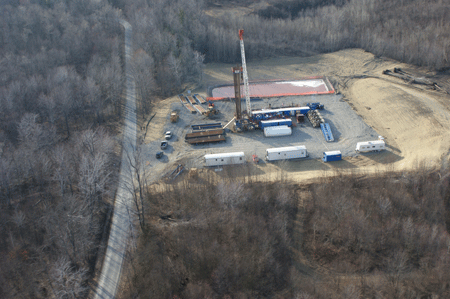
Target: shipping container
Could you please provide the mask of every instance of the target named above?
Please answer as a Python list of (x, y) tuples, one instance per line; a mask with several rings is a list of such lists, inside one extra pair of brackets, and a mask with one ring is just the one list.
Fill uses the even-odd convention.
[(266, 160), (268, 161), (285, 160), (303, 158), (307, 157), (308, 155), (306, 147), (303, 145), (299, 146), (294, 146), (278, 148), (272, 148), (266, 149)]
[(379, 151), (384, 150), (386, 149), (384, 139), (383, 137), (379, 136), (379, 140), (374, 141), (362, 142), (358, 142), (356, 146), (356, 152), (364, 152)]
[(327, 152), (323, 152), (323, 156), (322, 159), (324, 162), (337, 161), (342, 160), (342, 155), (340, 151), (329, 151)]
[(268, 127), (264, 128), (264, 136), (267, 137), (277, 137), (291, 135), (292, 133), (292, 129), (289, 127), (285, 125), (283, 126)]
[(246, 161), (244, 152), (234, 152), (232, 153), (208, 154), (204, 156), (206, 166), (216, 166), (225, 165), (240, 164), (244, 164)]
[(260, 128), (263, 129), (267, 127), (276, 126), (280, 126), (285, 125), (291, 127), (292, 125), (292, 120), (290, 119), (273, 119), (271, 120), (261, 121), (260, 124)]

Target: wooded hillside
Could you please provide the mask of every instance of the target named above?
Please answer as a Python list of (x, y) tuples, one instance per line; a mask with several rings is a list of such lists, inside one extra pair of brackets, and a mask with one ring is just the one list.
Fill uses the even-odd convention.
[(120, 298), (298, 298), (306, 299), (409, 298), (446, 298), (450, 296), (449, 252), (450, 244), (450, 210), (448, 170), (437, 172), (421, 167), (409, 173), (386, 173), (368, 177), (338, 174), (331, 178), (321, 178), (315, 183), (304, 185), (282, 181), (270, 183), (251, 183), (245, 184), (232, 178), (218, 181), (191, 180), (153, 192), (146, 198), (147, 222), (131, 256), (127, 284)]
[[(155, 99), (181, 92), (187, 83), (197, 84), (202, 82), (202, 68), (205, 62), (240, 62), (237, 29), (245, 28), (246, 52), (249, 60), (285, 55), (308, 55), (356, 47), (406, 62), (442, 70), (449, 69), (450, 35), (450, 3), (445, 1), (385, 0), (269, 1), (269, 6), (258, 8), (248, 15), (225, 14), (219, 17), (209, 13), (213, 9), (239, 9), (239, 5), (251, 7), (254, 1), (132, 0), (26, 0), (20, 1), (0, 0), (0, 298), (78, 298), (86, 295), (94, 270), (102, 240), (107, 234), (107, 221), (116, 186), (118, 144), (114, 138), (122, 116), (124, 75), (123, 30), (118, 20), (122, 18), (131, 23), (133, 30), (133, 70), (142, 114), (150, 112)], [(190, 279), (195, 282), (190, 292), (212, 292), (219, 294), (246, 292), (254, 287), (258, 294), (271, 294), (261, 282), (276, 283), (273, 292), (282, 290), (288, 285), (289, 277), (264, 276), (262, 270), (268, 268), (285, 269), (290, 265), (284, 254), (286, 237), (276, 235), (282, 219), (287, 226), (292, 221), (272, 197), (268, 204), (273, 210), (274, 223), (267, 223), (260, 210), (247, 210), (243, 203), (236, 215), (246, 215), (268, 240), (258, 240), (257, 231), (238, 233), (236, 239), (228, 238), (229, 245), (221, 247), (218, 253), (228, 255), (245, 237), (262, 263), (239, 260), (251, 270), (240, 268), (241, 277), (248, 277), (246, 284), (235, 284), (230, 259)], [(439, 278), (439, 284), (445, 292), (446, 275), (439, 275), (434, 258), (442, 258), (443, 246), (440, 242), (427, 252), (416, 249), (406, 256), (416, 271), (430, 257), (430, 268)], [(426, 216), (426, 222), (419, 222), (422, 236), (428, 232), (443, 232), (442, 219), (433, 227), (430, 221), (435, 216)], [(235, 210), (226, 208), (211, 196), (211, 203), (220, 219), (234, 216)], [(337, 250), (351, 241), (324, 237), (323, 242)], [(230, 228), (217, 225), (217, 232), (204, 245), (214, 248), (217, 237)], [(214, 273), (228, 282), (226, 286), (216, 285), (211, 280)], [(179, 234), (197, 238), (202, 232), (201, 228), (185, 234), (180, 228)], [(248, 225), (235, 218), (231, 223), (239, 230)], [(200, 250), (195, 243), (184, 252), (188, 255)], [(359, 241), (355, 245), (368, 254), (373, 253)], [(177, 295), (187, 291), (175, 282)], [(158, 238), (166, 238), (165, 233), (153, 228)], [(320, 258), (332, 264), (332, 259), (322, 252)], [(370, 262), (372, 269), (381, 269), (383, 265)], [(400, 214), (398, 223), (409, 221)], [(336, 230), (343, 231), (346, 224), (342, 223)], [(269, 199), (256, 192), (255, 198)], [(186, 273), (195, 273), (194, 269), (186, 267)], [(255, 282), (253, 274), (262, 279)], [(280, 244), (272, 250), (270, 244)], [(383, 251), (383, 244), (375, 244)], [(382, 252), (388, 256), (396, 252)], [(258, 246), (267, 246), (259, 252)]]

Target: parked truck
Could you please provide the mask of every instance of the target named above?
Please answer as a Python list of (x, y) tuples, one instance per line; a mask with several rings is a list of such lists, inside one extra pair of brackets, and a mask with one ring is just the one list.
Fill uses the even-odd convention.
[(246, 161), (244, 152), (233, 152), (231, 153), (210, 154), (204, 155), (206, 167), (207, 166), (218, 166), (225, 165), (240, 164), (244, 164)]
[(170, 115), (170, 120), (172, 123), (176, 123), (178, 121), (179, 117), (178, 112), (176, 111), (172, 111)]
[(264, 136), (267, 137), (277, 137), (291, 135), (292, 133), (292, 129), (289, 127), (285, 125), (281, 126), (265, 127), (264, 130)]
[(267, 161), (288, 160), (293, 159), (304, 158), (308, 157), (307, 148), (303, 145), (299, 145), (301, 146), (294, 146), (278, 148), (272, 148), (266, 149), (266, 159)]

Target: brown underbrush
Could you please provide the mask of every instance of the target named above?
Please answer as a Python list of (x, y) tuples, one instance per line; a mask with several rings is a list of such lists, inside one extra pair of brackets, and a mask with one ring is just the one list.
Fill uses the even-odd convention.
[(152, 192), (147, 201), (147, 224), (137, 243), (131, 258), (127, 280), (121, 298), (367, 298), (448, 298), (450, 277), (448, 273), (450, 240), (448, 232), (449, 220), (449, 182), (444, 172), (421, 168), (413, 172), (403, 173), (380, 173), (369, 177), (338, 174), (331, 178), (322, 178), (308, 185), (300, 185), (284, 181), (271, 183), (244, 183), (236, 180), (208, 181), (201, 184), (185, 181)]

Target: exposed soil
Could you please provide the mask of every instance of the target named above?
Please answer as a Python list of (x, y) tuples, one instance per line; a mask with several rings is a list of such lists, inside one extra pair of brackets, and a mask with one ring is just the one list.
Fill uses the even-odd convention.
[[(338, 92), (342, 94), (343, 98), (368, 125), (385, 138), (389, 150), (378, 154), (372, 153), (346, 157), (342, 161), (324, 164), (319, 160), (309, 160), (301, 161), (301, 167), (287, 163), (256, 165), (249, 165), (248, 173), (254, 174), (264, 180), (279, 178), (281, 172), (286, 172), (291, 180), (298, 181), (311, 179), (335, 171), (369, 172), (389, 170), (405, 170), (414, 168), (419, 163), (435, 166), (447, 160), (450, 146), (450, 126), (449, 95), (438, 91), (427, 89), (426, 86), (409, 84), (400, 79), (382, 74), (383, 70), (399, 67), (410, 72), (430, 73), (426, 70), (417, 68), (388, 59), (378, 58), (372, 54), (359, 49), (353, 49), (308, 57), (285, 57), (248, 62), (249, 80), (274, 79), (290, 79), (324, 75), (328, 77)], [(149, 143), (162, 137), (163, 131), (167, 123), (172, 103), (178, 101), (177, 97), (172, 97), (157, 104), (150, 116), (157, 113), (148, 126), (144, 143)], [(218, 84), (232, 83), (231, 64), (214, 63), (206, 65), (202, 87), (192, 91), (206, 96), (206, 87)], [(184, 147), (183, 137), (179, 135), (170, 155), (170, 162), (165, 164), (163, 168), (170, 168), (191, 151)], [(224, 175), (224, 172), (211, 174), (208, 170), (209, 175)], [(320, 102), (320, 94), (314, 98)], [(176, 152), (178, 146), (181, 152)], [(305, 97), (306, 102), (311, 98)]]

